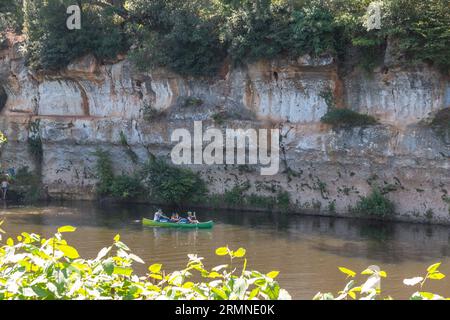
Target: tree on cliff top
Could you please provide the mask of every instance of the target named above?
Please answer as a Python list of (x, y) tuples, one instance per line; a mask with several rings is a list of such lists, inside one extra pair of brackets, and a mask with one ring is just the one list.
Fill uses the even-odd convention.
[(96, 6), (91, 5), (89, 0), (78, 1), (81, 5), (82, 25), (81, 29), (68, 30), (66, 26), (67, 15), (66, 10), (74, 2), (70, 0), (24, 0), (24, 32), (26, 39), (24, 47), (28, 63), (33, 69), (57, 70), (65, 66), (72, 60), (91, 52), (100, 60), (116, 59), (117, 54), (128, 50), (128, 44), (122, 26), (123, 20), (113, 12), (115, 10), (101, 9)]
[[(67, 30), (65, 24), (67, 16), (66, 9), (74, 1), (64, 0), (23, 0), (24, 32), (27, 37), (25, 45), (29, 65), (34, 68), (56, 70), (65, 66), (73, 59), (91, 52), (101, 60), (108, 61), (132, 47), (131, 54), (137, 66), (143, 69), (151, 67), (165, 67), (184, 75), (212, 75), (219, 70), (223, 61), (228, 56), (235, 62), (271, 59), (280, 56), (297, 57), (306, 53), (317, 56), (323, 53), (331, 53), (342, 59), (349, 47), (359, 50), (361, 59), (371, 58), (372, 62), (382, 62), (388, 40), (396, 44), (396, 52), (401, 61), (415, 63), (424, 61), (432, 63), (447, 72), (450, 68), (450, 7), (447, 0), (382, 0), (382, 28), (368, 31), (364, 26), (365, 17), (370, 0), (163, 0), (78, 0), (82, 10), (82, 30)], [(10, 13), (18, 10), (11, 0), (6, 0), (5, 10)]]

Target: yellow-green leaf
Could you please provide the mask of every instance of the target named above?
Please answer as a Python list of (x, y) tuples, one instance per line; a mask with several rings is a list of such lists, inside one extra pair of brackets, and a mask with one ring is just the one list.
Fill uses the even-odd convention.
[(162, 276), (158, 274), (150, 274), (149, 277), (159, 280), (162, 280)]
[(433, 273), (428, 275), (428, 278), (431, 279), (436, 280), (440, 280), (444, 278), (445, 276), (445, 275), (439, 272), (435, 272)]
[(222, 276), (218, 273), (214, 271), (208, 274), (209, 279), (210, 278), (217, 278)]
[(349, 292), (348, 293), (348, 294), (351, 298), (355, 300), (356, 299), (356, 295), (355, 292), (351, 291)]
[(114, 269), (113, 273), (116, 274), (120, 275), (129, 276), (132, 274), (133, 270), (133, 269), (125, 267), (114, 267)]
[(217, 248), (215, 252), (217, 256), (218, 255), (221, 256), (226, 255), (230, 252), (229, 251), (228, 247), (219, 247), (221, 248)]
[(68, 225), (66, 226), (65, 226), (58, 228), (58, 233), (69, 232), (73, 232), (77, 229), (75, 227)]
[(154, 273), (160, 273), (161, 267), (162, 269), (162, 264), (154, 264), (152, 265), (147, 269), (151, 272)]
[(64, 253), (65, 256), (71, 259), (75, 259), (79, 257), (79, 255), (76, 249), (75, 248), (68, 245), (59, 245), (57, 248)]
[(86, 270), (90, 270), (90, 267), (87, 265), (80, 263), (75, 263), (75, 262), (71, 264), (72, 266), (81, 271)]
[(221, 299), (226, 300), (227, 300), (227, 296), (225, 292), (222, 290), (218, 288), (212, 287), (211, 290), (212, 291), (220, 297)]
[(248, 300), (252, 300), (254, 298), (259, 294), (260, 288), (258, 287), (254, 289), (250, 292), (249, 298), (248, 296)]
[(279, 271), (272, 271), (268, 273), (267, 272), (266, 276), (272, 279), (274, 279), (279, 275)]
[(350, 292), (361, 292), (362, 288), (360, 287), (355, 287), (351, 289)]
[(243, 248), (239, 248), (238, 250), (234, 252), (234, 256), (238, 258), (244, 257), (246, 253), (246, 250)]
[(385, 271), (381, 271), (377, 274), (381, 275), (379, 276), (385, 278), (387, 277), (387, 273)]
[(339, 267), (339, 269), (342, 273), (346, 274), (351, 277), (355, 277), (356, 273), (353, 271), (344, 267)]
[(116, 242), (120, 241), (120, 235), (118, 234), (114, 237), (114, 241)]
[(184, 283), (182, 287), (188, 289), (192, 288), (194, 285), (194, 283), (192, 282), (188, 282)]
[(419, 294), (423, 297), (427, 299), (431, 299), (430, 300), (434, 298), (435, 295), (433, 293), (427, 292), (419, 292)]
[(368, 268), (361, 272), (362, 275), (370, 275), (374, 274), (374, 271), (372, 269)]
[(7, 245), (9, 246), (13, 246), (14, 244), (14, 242), (12, 238), (8, 238), (6, 242)]
[(441, 264), (440, 262), (438, 263), (436, 263), (432, 265), (427, 268), (428, 273), (434, 273), (436, 270), (437, 272), (437, 270)]

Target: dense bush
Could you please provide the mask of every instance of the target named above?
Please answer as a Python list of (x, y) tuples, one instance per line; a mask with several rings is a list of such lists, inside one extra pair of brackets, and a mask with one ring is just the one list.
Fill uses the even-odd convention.
[(0, 3), (0, 47), (1, 45), (1, 35), (6, 31), (19, 32), (22, 27), (23, 21), (22, 4), (22, 0), (2, 0)]
[(23, 167), (18, 169), (14, 176), (11, 177), (9, 194), (8, 198), (13, 199), (19, 202), (31, 203), (35, 202), (41, 198), (41, 181), (40, 176), (36, 173), (31, 172), (28, 167)]
[(97, 149), (94, 155), (97, 159), (95, 169), (96, 175), (98, 179), (96, 187), (97, 194), (101, 196), (110, 195), (111, 191), (111, 187), (114, 181), (114, 173), (112, 165), (112, 162), (110, 158), (110, 154), (106, 151), (99, 149)]
[(334, 127), (347, 127), (364, 126), (376, 124), (378, 122), (372, 116), (358, 113), (349, 109), (344, 109), (330, 108), (326, 114), (321, 118), (321, 122), (332, 125)]
[(24, 48), (26, 53), (28, 64), (34, 69), (57, 70), (64, 67), (71, 61), (88, 53), (93, 53), (99, 60), (114, 59), (118, 53), (126, 51), (128, 47), (127, 38), (121, 25), (121, 19), (111, 10), (102, 9), (85, 0), (77, 2), (82, 3), (82, 26), (80, 30), (67, 30), (66, 23), (67, 15), (65, 9), (74, 2), (69, 0), (24, 0), (24, 32), (27, 37)]
[(131, 175), (122, 174), (117, 176), (114, 173), (112, 163), (109, 152), (97, 149), (94, 155), (97, 159), (95, 169), (98, 180), (96, 187), (97, 194), (101, 197), (107, 196), (111, 196), (121, 200), (135, 199), (144, 194), (145, 193), (144, 188), (138, 173)]
[(146, 183), (146, 186), (150, 192), (150, 197), (159, 200), (161, 200), (168, 204), (177, 205), (181, 205), (188, 202), (193, 203), (199, 202), (204, 199), (207, 191), (206, 185), (197, 173), (195, 173), (189, 169), (178, 167), (171, 165), (162, 159), (155, 158), (151, 158), (143, 168), (142, 173)]
[(115, 197), (122, 200), (135, 199), (144, 194), (143, 186), (139, 177), (135, 175), (127, 175), (123, 174), (114, 177), (113, 182), (110, 188), (110, 194)]
[[(160, 0), (146, 1), (137, 1), (131, 13), (136, 16), (138, 20), (143, 20), (143, 25), (136, 28), (137, 37), (135, 41), (136, 50), (131, 53), (131, 57), (140, 70), (146, 70), (150, 67), (164, 66), (184, 75), (202, 76), (215, 74), (226, 56), (226, 50), (219, 36), (219, 27), (222, 22), (220, 17), (216, 15), (203, 15), (207, 7), (200, 7), (200, 3), (193, 1), (182, 2), (176, 1), (164, 1)], [(152, 17), (143, 16), (143, 12), (149, 13)]]
[[(74, 227), (64, 226), (51, 238), (44, 238), (37, 234), (24, 232), (14, 240), (10, 237), (0, 249), (0, 300), (20, 299), (25, 300), (83, 299), (146, 300), (160, 299), (183, 300), (214, 300), (237, 299), (241, 300), (264, 299), (290, 299), (289, 295), (274, 279), (278, 274), (277, 270), (266, 274), (246, 269), (247, 261), (244, 257), (247, 252), (242, 248), (233, 251), (226, 247), (218, 248), (215, 253), (220, 256), (228, 256), (230, 264), (218, 266), (209, 270), (205, 268), (201, 257), (191, 253), (186, 268), (180, 271), (164, 272), (161, 264), (152, 264), (148, 269), (148, 274), (144, 276), (137, 275), (133, 269), (133, 263), (145, 263), (142, 259), (130, 252), (129, 248), (121, 241), (119, 235), (115, 236), (113, 245), (102, 249), (95, 259), (84, 259), (80, 257), (78, 251), (63, 238), (63, 233), (76, 231)], [(194, 275), (202, 278), (204, 282), (193, 282)], [(237, 270), (237, 265), (242, 265), (242, 269)]]
[(362, 197), (353, 210), (359, 214), (366, 215), (379, 218), (386, 218), (391, 216), (395, 214), (395, 208), (393, 203), (382, 194), (378, 188), (374, 188), (371, 193), (371, 194), (366, 197)]

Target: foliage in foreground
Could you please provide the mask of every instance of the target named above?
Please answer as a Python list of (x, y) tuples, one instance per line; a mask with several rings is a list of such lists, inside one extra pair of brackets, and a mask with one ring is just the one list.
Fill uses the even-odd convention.
[[(10, 237), (0, 249), (0, 300), (9, 299), (162, 299), (217, 300), (228, 299), (232, 300), (257, 299), (290, 299), (289, 295), (274, 279), (279, 273), (275, 271), (266, 274), (246, 269), (247, 261), (244, 257), (246, 252), (243, 248), (233, 251), (227, 247), (217, 248), (216, 255), (229, 257), (230, 264), (221, 265), (208, 270), (204, 266), (201, 258), (194, 254), (188, 255), (189, 260), (185, 269), (168, 273), (162, 270), (162, 264), (151, 264), (147, 276), (138, 276), (133, 269), (133, 263), (144, 263), (141, 258), (131, 253), (129, 248), (121, 241), (119, 234), (115, 237), (112, 246), (103, 248), (94, 259), (82, 259), (76, 249), (63, 239), (63, 233), (76, 231), (73, 226), (63, 226), (53, 237), (46, 239), (37, 234), (29, 234), (25, 232), (18, 236), (16, 242)], [(193, 276), (201, 277), (205, 282), (194, 282)], [(242, 268), (238, 271), (237, 265), (242, 263)]]
[[(387, 273), (379, 268), (378, 266), (371, 266), (361, 272), (361, 275), (365, 275), (369, 277), (359, 285), (355, 279), (357, 275), (357, 273), (344, 267), (339, 267), (339, 270), (343, 273), (347, 275), (347, 278), (353, 278), (346, 285), (343, 290), (339, 291), (336, 297), (331, 293), (317, 293), (313, 299), (318, 300), (377, 300), (379, 299), (390, 300), (394, 299), (390, 296), (382, 297), (380, 286), (382, 278), (387, 278)], [(410, 296), (409, 300), (449, 300), (450, 298), (445, 298), (439, 295), (430, 292), (424, 291), (424, 287), (428, 280), (441, 280), (446, 276), (438, 270), (441, 264), (442, 263), (437, 263), (428, 267), (426, 275), (411, 278), (403, 280), (403, 284), (407, 286), (418, 287), (418, 289)]]

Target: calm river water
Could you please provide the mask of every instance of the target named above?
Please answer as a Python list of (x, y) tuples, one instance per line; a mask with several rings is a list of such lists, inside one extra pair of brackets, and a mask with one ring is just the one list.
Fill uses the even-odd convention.
[[(70, 224), (79, 228), (74, 234), (67, 234), (68, 241), (77, 248), (84, 258), (93, 258), (101, 248), (110, 244), (117, 232), (126, 244), (149, 265), (156, 262), (162, 263), (166, 271), (180, 269), (187, 263), (187, 253), (195, 253), (204, 257), (206, 266), (210, 267), (228, 262), (222, 257), (215, 256), (214, 251), (217, 247), (227, 245), (235, 249), (242, 246), (247, 249), (248, 267), (264, 272), (280, 270), (279, 283), (296, 299), (310, 299), (319, 291), (336, 292), (345, 286), (345, 276), (337, 270), (340, 265), (359, 272), (369, 265), (376, 264), (388, 272), (388, 280), (381, 283), (383, 292), (399, 299), (407, 298), (415, 289), (406, 287), (401, 283), (404, 278), (423, 275), (428, 265), (442, 261), (441, 271), (449, 276), (443, 280), (428, 284), (424, 289), (450, 296), (450, 232), (450, 227), (400, 223), (372, 222), (363, 220), (305, 216), (289, 216), (277, 214), (241, 212), (196, 211), (200, 220), (213, 220), (217, 223), (212, 230), (188, 230), (162, 229), (143, 227), (140, 222), (141, 217), (151, 217), (155, 208), (147, 205), (103, 205), (87, 202), (71, 202), (41, 206), (13, 206), (0, 208), (0, 220), (5, 220), (3, 227), (7, 232), (7, 236), (14, 236), (24, 231), (38, 233), (48, 236), (56, 231), (57, 226)], [(136, 270), (140, 273), (145, 273), (146, 267), (137, 265)]]

